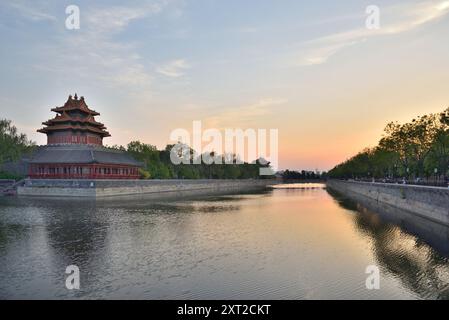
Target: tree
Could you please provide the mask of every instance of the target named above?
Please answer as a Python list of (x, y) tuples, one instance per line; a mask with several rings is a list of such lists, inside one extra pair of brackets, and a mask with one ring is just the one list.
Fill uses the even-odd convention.
[(435, 169), (437, 169), (438, 174), (447, 177), (449, 166), (449, 107), (445, 111), (441, 112), (438, 116), (438, 120), (436, 124), (436, 131), (434, 140), (432, 144), (430, 152), (427, 160), (424, 165), (425, 169), (427, 175), (432, 175)]
[(372, 149), (367, 149), (337, 166), (329, 172), (329, 176), (335, 178), (354, 178), (359, 177), (363, 178), (372, 177), (378, 178), (387, 177), (396, 177), (396, 175), (421, 177), (433, 175), (435, 168), (441, 174), (446, 176), (449, 164), (449, 108), (439, 114), (432, 114), (421, 116), (405, 124), (400, 124), (396, 122), (391, 122), (385, 127), (383, 136), (376, 147)]
[(438, 133), (438, 115), (434, 114), (430, 114), (412, 120), (412, 122), (403, 124), (393, 123), (388, 124), (384, 131), (385, 133), (379, 144), (381, 148), (398, 154), (400, 160), (404, 168), (408, 169), (417, 176), (422, 176), (424, 172), (424, 163), (427, 157), (432, 150), (432, 146)]
[(31, 152), (35, 146), (35, 143), (29, 140), (25, 134), (18, 133), (17, 129), (10, 120), (0, 119), (0, 165), (6, 162), (19, 160), (24, 153)]

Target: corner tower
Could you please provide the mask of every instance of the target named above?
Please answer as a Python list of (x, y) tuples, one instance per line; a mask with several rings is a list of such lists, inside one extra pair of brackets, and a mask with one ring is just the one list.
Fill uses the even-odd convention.
[(88, 107), (83, 97), (78, 98), (77, 94), (73, 97), (70, 95), (63, 106), (50, 109), (57, 114), (54, 118), (42, 123), (45, 127), (36, 131), (47, 135), (47, 145), (60, 144), (80, 144), (103, 145), (103, 138), (111, 136), (106, 130), (106, 128), (102, 123), (95, 121), (95, 116), (101, 115)]
[(104, 125), (94, 119), (100, 114), (88, 107), (83, 97), (79, 99), (75, 93), (74, 97), (70, 96), (63, 106), (51, 109), (57, 114), (54, 118), (42, 123), (45, 127), (37, 131), (47, 135), (47, 145), (39, 147), (30, 160), (29, 175), (30, 179), (139, 179), (139, 168), (144, 165), (137, 161), (128, 153), (124, 151), (103, 147), (103, 138), (111, 136)]

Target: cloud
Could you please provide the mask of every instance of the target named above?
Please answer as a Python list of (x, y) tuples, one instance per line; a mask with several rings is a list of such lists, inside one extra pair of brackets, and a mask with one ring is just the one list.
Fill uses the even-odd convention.
[(319, 65), (326, 62), (334, 55), (345, 48), (364, 42), (370, 38), (382, 36), (394, 35), (409, 31), (426, 24), (437, 20), (445, 16), (449, 13), (449, 1), (426, 1), (413, 4), (406, 4), (380, 8), (381, 28), (376, 30), (370, 30), (364, 27), (325, 36), (312, 40), (300, 44), (298, 49), (301, 53), (295, 59), (295, 64), (301, 66)]
[(34, 21), (57, 21), (56, 17), (52, 15), (47, 13), (43, 10), (34, 8), (29, 4), (24, 4), (24, 3), (20, 1), (15, 1), (17, 2), (10, 2), (4, 5), (8, 5), (11, 8), (15, 10), (24, 18)]
[(42, 61), (33, 66), (37, 69), (53, 72), (59, 75), (71, 75), (72, 79), (78, 79), (85, 83), (92, 83), (106, 87), (125, 87), (134, 92), (147, 92), (152, 82), (152, 76), (138, 53), (138, 44), (133, 42), (125, 41), (116, 36), (128, 28), (133, 22), (159, 14), (168, 2), (165, 0), (160, 1), (142, 2), (138, 6), (98, 6), (80, 7), (81, 23), (79, 30), (65, 30), (56, 37), (55, 41), (40, 44), (41, 48)]
[(119, 32), (126, 28), (132, 21), (144, 18), (162, 11), (164, 3), (162, 2), (157, 2), (153, 3), (145, 3), (141, 6), (136, 7), (110, 6), (92, 11), (88, 15), (86, 25), (92, 31), (99, 34), (107, 34)]
[(243, 126), (254, 124), (254, 120), (260, 119), (260, 118), (275, 113), (274, 107), (286, 104), (289, 100), (280, 98), (263, 98), (253, 103), (232, 108), (224, 108), (222, 112), (219, 112), (213, 116), (206, 117), (205, 122), (209, 127), (217, 127), (215, 128), (234, 126), (232, 127)]
[(157, 68), (156, 71), (159, 73), (168, 77), (177, 78), (183, 76), (185, 70), (190, 68), (190, 67), (186, 62), (184, 59), (178, 59), (176, 60), (170, 61), (170, 62), (164, 65)]

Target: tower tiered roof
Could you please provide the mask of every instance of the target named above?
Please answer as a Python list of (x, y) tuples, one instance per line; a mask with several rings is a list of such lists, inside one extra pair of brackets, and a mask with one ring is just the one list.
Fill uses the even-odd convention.
[(83, 96), (78, 99), (77, 93), (74, 97), (70, 96), (63, 106), (50, 109), (57, 114), (54, 118), (42, 123), (45, 127), (37, 131), (46, 134), (59, 131), (68, 131), (89, 132), (99, 136), (102, 138), (111, 136), (103, 124), (95, 120), (95, 116), (101, 115), (99, 113), (89, 108), (86, 103)]
[(99, 113), (95, 111), (90, 109), (85, 102), (84, 98), (82, 95), (79, 100), (78, 97), (76, 93), (75, 92), (75, 96), (69, 95), (68, 99), (65, 104), (61, 107), (57, 107), (50, 110), (58, 113), (62, 113), (65, 111), (71, 111), (75, 110), (79, 111), (96, 116), (100, 115)]
[(110, 136), (104, 125), (94, 118), (100, 114), (88, 107), (83, 97), (78, 98), (77, 94), (70, 96), (63, 106), (51, 109), (57, 116), (41, 124), (45, 126), (37, 131), (47, 135), (47, 145), (38, 147), (33, 154), (29, 164), (29, 177), (34, 179), (138, 179), (140, 175), (139, 168), (144, 165), (137, 161), (127, 152), (103, 147), (103, 138)]

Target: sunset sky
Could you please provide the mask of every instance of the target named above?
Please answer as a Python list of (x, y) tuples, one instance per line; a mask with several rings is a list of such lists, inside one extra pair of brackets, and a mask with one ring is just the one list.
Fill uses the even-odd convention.
[[(449, 105), (449, 1), (374, 0), (366, 1), (231, 0), (93, 1), (35, 1), (1, 1), (0, 6), (0, 118), (11, 119), (18, 128), (40, 144), (46, 143), (45, 136), (36, 132), (42, 122), (53, 117), (49, 109), (63, 104), (70, 93), (85, 96), (88, 105), (102, 114), (97, 120), (105, 123), (113, 137), (105, 139), (106, 145), (125, 144), (132, 140), (139, 140), (162, 148), (168, 143), (170, 131), (177, 128), (191, 129), (193, 120), (202, 120), (204, 128), (279, 128), (280, 168), (327, 170), (367, 146), (374, 146), (381, 136), (385, 124), (390, 121), (407, 121), (420, 114), (442, 111)], [(69, 30), (65, 27), (66, 7), (72, 4), (80, 6), (80, 30)], [(377, 5), (380, 9), (380, 30), (370, 30), (365, 27), (367, 5)]]

